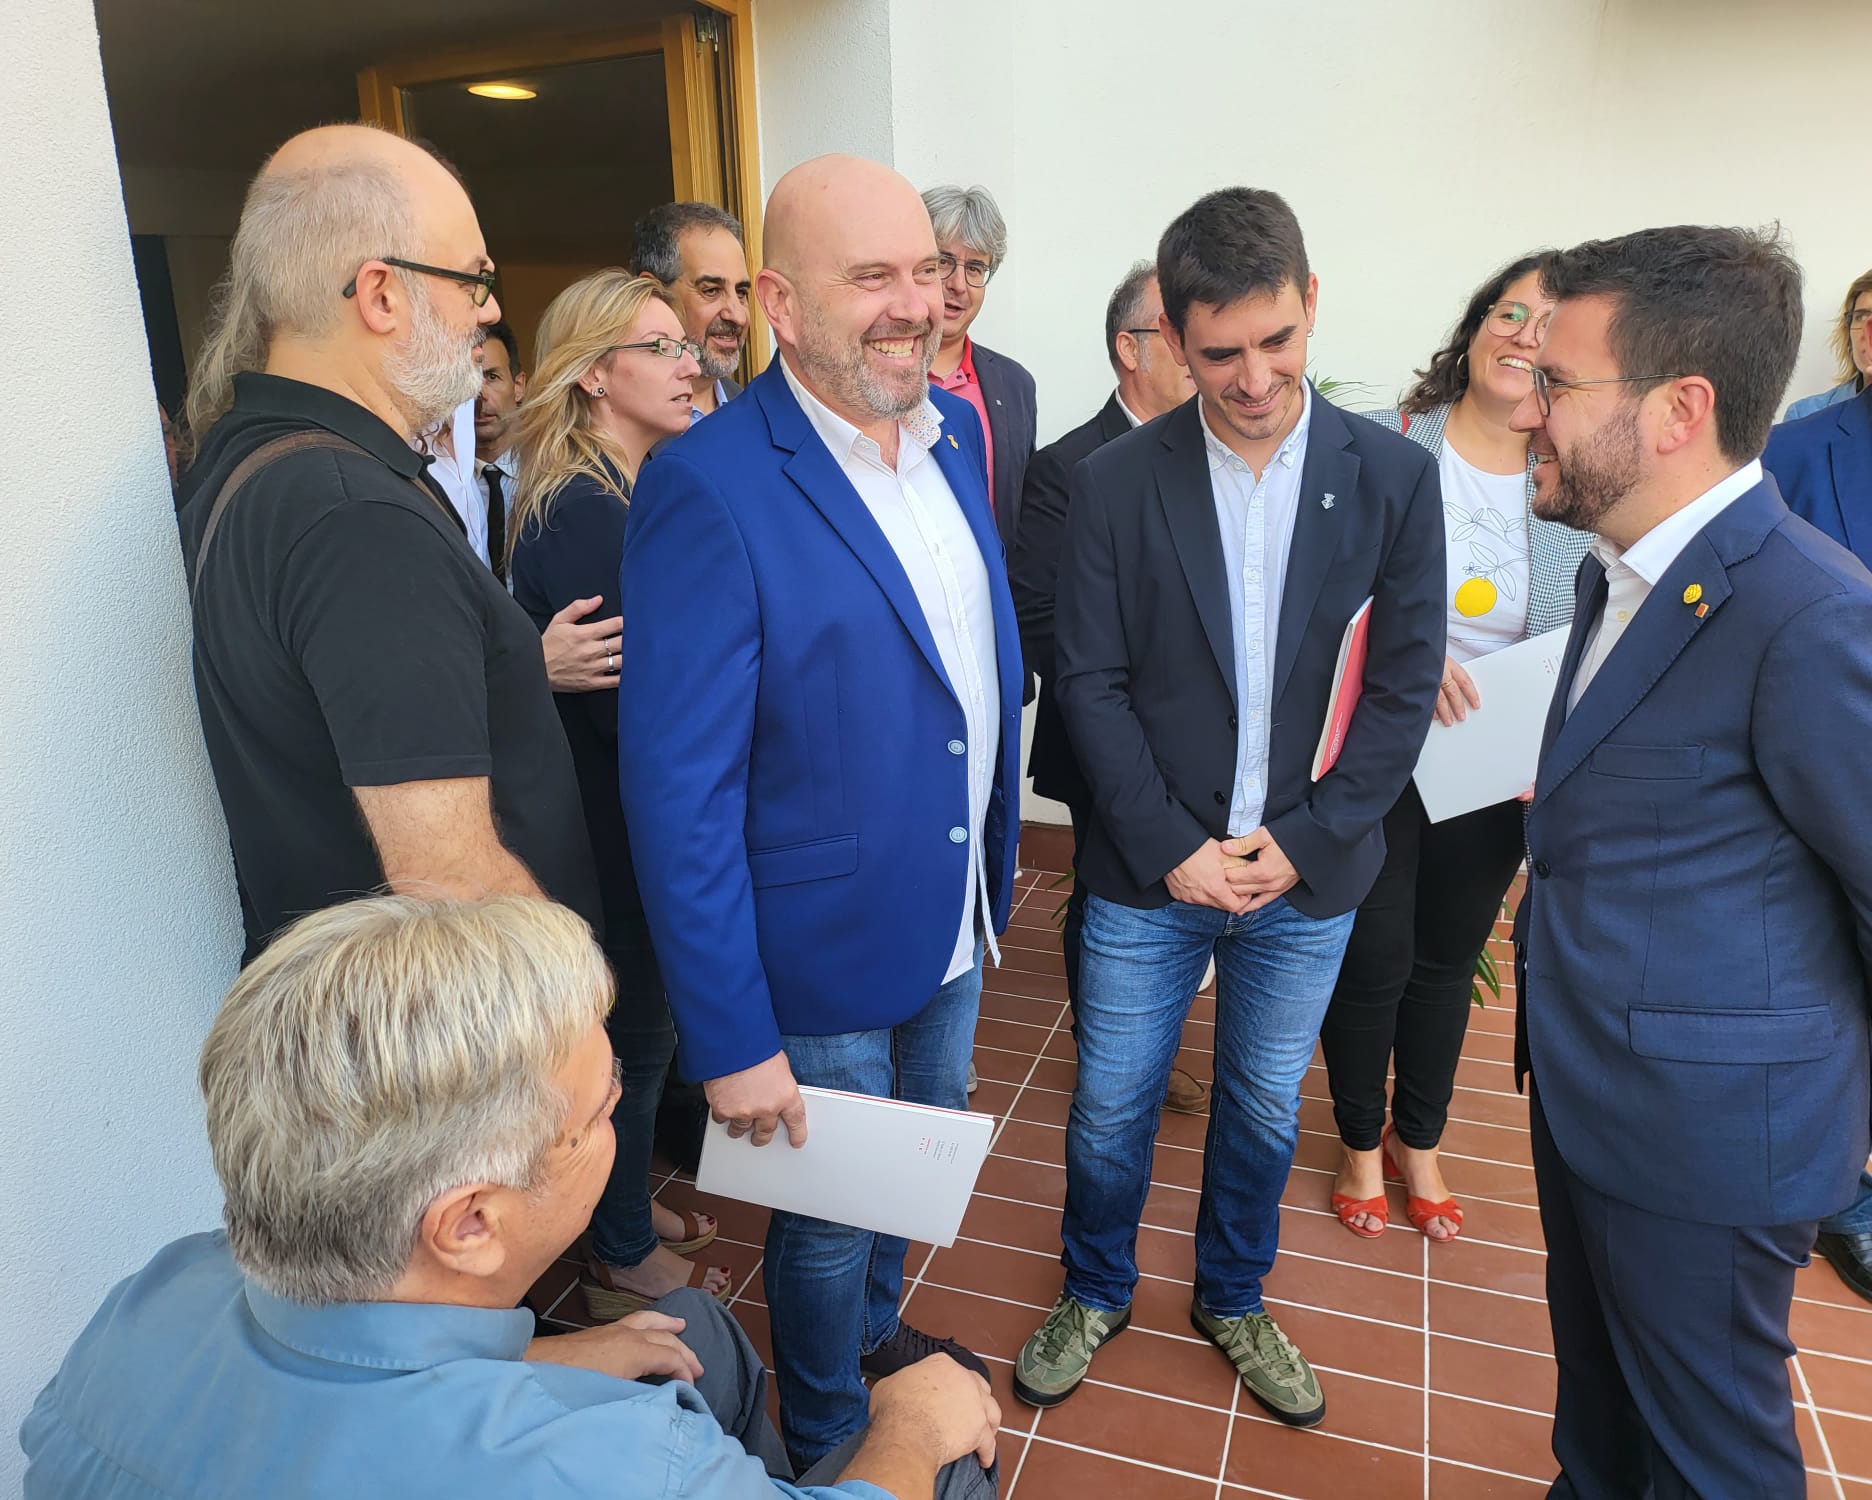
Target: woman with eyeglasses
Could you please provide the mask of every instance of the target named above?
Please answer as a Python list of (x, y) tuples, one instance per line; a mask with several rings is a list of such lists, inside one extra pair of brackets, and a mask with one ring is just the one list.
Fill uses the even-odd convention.
[[(700, 368), (676, 310), (656, 282), (615, 268), (596, 272), (562, 291), (547, 308), (536, 333), (534, 367), (517, 419), (520, 480), (510, 518), (510, 573), (515, 597), (542, 630), (573, 600), (616, 599), (631, 487), (654, 446), (688, 429), (692, 419), (691, 382)], [(617, 691), (614, 687), (555, 696), (576, 769), (599, 878), (605, 924), (603, 944), (616, 978), (616, 1000), (606, 1022), (620, 1067), (622, 1093), (613, 1115), (617, 1152), (606, 1188), (593, 1214), (584, 1293), (593, 1320), (613, 1321), (689, 1284), (726, 1298), (730, 1273), (682, 1258), (713, 1240), (717, 1226), (708, 1215), (674, 1212), (649, 1200), (648, 1177), (656, 1110), (674, 1045), (674, 1029), (633, 874), (618, 786)], [(621, 639), (608, 640), (607, 664), (615, 675)]]
[(1786, 411), (1785, 420), (1795, 420), (1852, 399), (1865, 389), (1868, 379), (1872, 377), (1872, 270), (1856, 278), (1848, 289), (1830, 342), (1838, 363), (1840, 383), (1827, 390), (1793, 402)]
[[(1475, 966), (1524, 854), (1523, 807), (1513, 800), (1432, 825), (1412, 783), (1385, 817), (1386, 862), (1358, 914), (1321, 1035), (1343, 1156), (1330, 1201), (1342, 1224), (1355, 1234), (1376, 1239), (1389, 1224), (1384, 1179), (1403, 1177), (1411, 1223), (1433, 1242), (1457, 1238), (1464, 1214), (1441, 1175), (1438, 1157), (1468, 1019)], [(1534, 518), (1527, 435), (1510, 427), (1510, 418), (1532, 389), (1533, 367), (1552, 307), (1539, 288), (1543, 254), (1530, 254), (1502, 268), (1480, 287), (1397, 411), (1373, 416), (1428, 449), (1438, 460), (1447, 539), (1447, 655), (1436, 719), (1449, 726), (1482, 702), (1464, 664), (1504, 646), (1570, 622), (1574, 576), (1592, 538)], [(1386, 1124), (1386, 1072), (1396, 1075)]]

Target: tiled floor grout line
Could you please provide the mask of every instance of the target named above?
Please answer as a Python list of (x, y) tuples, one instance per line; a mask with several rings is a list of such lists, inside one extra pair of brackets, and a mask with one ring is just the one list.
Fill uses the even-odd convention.
[(1429, 1241), (1426, 1237), (1420, 1251), (1422, 1258), (1422, 1323), (1426, 1333), (1423, 1341), (1422, 1386), (1423, 1500), (1431, 1500), (1430, 1486), (1431, 1476), (1431, 1425), (1430, 1396), (1432, 1384), (1431, 1363), (1432, 1344), (1429, 1330), (1431, 1330)]
[(1216, 1481), (1215, 1500), (1221, 1500), (1226, 1477), (1242, 1389), (1242, 1382), (1237, 1378), (1232, 1383), (1228, 1425), (1225, 1427), (1221, 1458)]
[(1819, 1413), (1814, 1404), (1812, 1392), (1797, 1352), (1791, 1359), (1792, 1367), (1802, 1395), (1804, 1404), (1809, 1412), (1827, 1469), (1827, 1473), (1832, 1481), (1836, 1500), (1845, 1500), (1843, 1485), (1827, 1434)]

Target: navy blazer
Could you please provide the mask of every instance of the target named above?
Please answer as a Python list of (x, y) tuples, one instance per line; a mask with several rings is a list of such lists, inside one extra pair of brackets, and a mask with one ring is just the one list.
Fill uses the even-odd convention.
[[(1210, 838), (1225, 839), (1235, 772), (1238, 715), (1227, 577), (1198, 401), (1193, 400), (1094, 451), (1074, 471), (1055, 617), (1059, 705), (1094, 799), (1077, 873), (1094, 896), (1145, 909), (1169, 903), (1164, 877)], [(1315, 392), (1274, 654), (1267, 795), (1263, 823), (1300, 876), (1286, 899), (1306, 916), (1329, 917), (1357, 908), (1384, 861), (1383, 818), (1405, 787), (1427, 735), (1445, 656), (1445, 533), (1437, 465), (1410, 440), (1342, 412)], [(1345, 627), (1367, 598), (1374, 597), (1362, 694), (1337, 764), (1316, 784), (1310, 778)]]
[[(625, 542), (621, 589), (620, 786), (642, 898), (677, 1026), (683, 1072), (692, 1079), (713, 1078), (760, 1063), (780, 1050), (782, 1033), (831, 1034), (890, 1027), (917, 1013), (941, 985), (957, 942), (969, 864), (966, 723), (909, 580), (878, 525), (799, 406), (777, 361), (738, 399), (698, 424), (639, 476)], [(932, 451), (970, 524), (988, 571), (995, 624), (1000, 708), (995, 780), (983, 836), (992, 929), (1006, 925), (1017, 849), (1021, 680), (1017, 627), (985, 486), (980, 423), (968, 403), (932, 387), (944, 434)]]
[(1026, 468), (1035, 450), (1037, 431), (1036, 387), (1032, 375), (1017, 361), (971, 340), (975, 371), (983, 394), (992, 442), (993, 494), (998, 528), (1005, 554), (1012, 549), (1018, 529)]
[(1531, 879), (1519, 913), (1518, 1066), (1532, 1069), (1552, 1135), (1569, 1168), (1596, 1190), (1668, 1217), (1738, 1227), (1820, 1220), (1849, 1200), (1868, 1151), (1868, 971), (1872, 949), (1872, 574), (1786, 507), (1770, 477), (1711, 519), (1660, 579), (1569, 716), (1570, 685), (1607, 593), (1603, 568), (1591, 557), (1582, 567), (1575, 621), (1546, 728), (1528, 829)]
[(1090, 804), (1090, 793), (1071, 747), (1053, 688), (1057, 672), (1054, 633), (1055, 598), (1072, 473), (1081, 459), (1132, 428), (1115, 392), (1094, 417), (1034, 454), (1026, 470), (1017, 538), (1009, 560), (1010, 581), (1019, 622), (1026, 668), (1040, 679), (1028, 768), (1036, 792), (1080, 810)]
[(1854, 553), (1863, 562), (1872, 568), (1872, 387), (1855, 398), (1772, 428), (1762, 462), (1775, 479), (1789, 508)]

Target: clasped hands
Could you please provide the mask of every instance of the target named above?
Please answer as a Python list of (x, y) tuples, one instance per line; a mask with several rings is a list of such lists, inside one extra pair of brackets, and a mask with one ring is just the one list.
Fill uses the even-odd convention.
[(1299, 882), (1298, 872), (1264, 826), (1242, 836), (1221, 841), (1209, 839), (1164, 878), (1171, 896), (1184, 903), (1213, 907), (1239, 915), (1255, 911), (1275, 901)]

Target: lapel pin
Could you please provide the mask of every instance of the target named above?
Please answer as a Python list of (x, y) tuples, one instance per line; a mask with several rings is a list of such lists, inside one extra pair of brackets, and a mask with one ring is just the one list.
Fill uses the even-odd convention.
[(1701, 600), (1703, 592), (1701, 585), (1697, 583), (1692, 583), (1685, 588), (1682, 597), (1685, 604), (1696, 604)]
[(1329, 492), (1324, 495), (1321, 503), (1323, 509), (1329, 510), (1334, 507), (1335, 496)]
[(1700, 603), (1696, 606), (1695, 615), (1698, 619), (1702, 619), (1708, 615), (1710, 606), (1706, 603)]
[(951, 446), (959, 451), (959, 444), (956, 438), (951, 434), (946, 436)]

